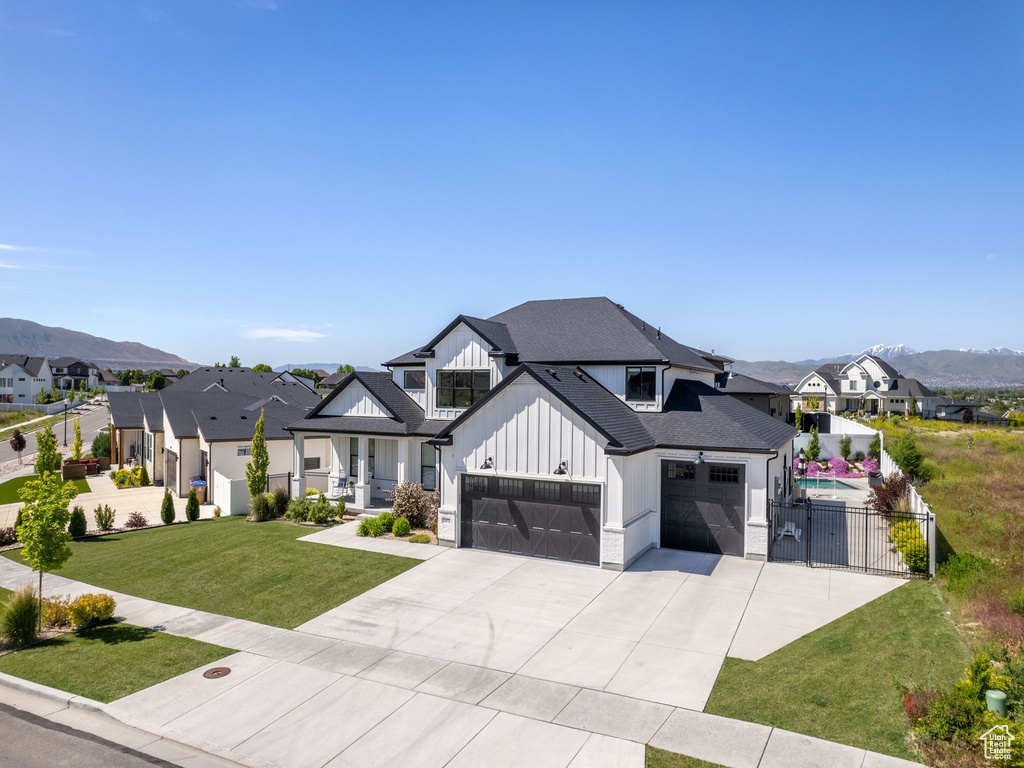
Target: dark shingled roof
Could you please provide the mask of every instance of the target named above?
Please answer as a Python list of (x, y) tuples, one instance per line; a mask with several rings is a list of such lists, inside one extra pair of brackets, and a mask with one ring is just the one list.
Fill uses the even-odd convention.
[(763, 381), (741, 374), (733, 373), (716, 377), (716, 388), (728, 394), (752, 394), (775, 395), (789, 395), (793, 393), (788, 386)]
[(191, 411), (206, 442), (227, 441), (231, 442), (250, 441), (254, 435), (255, 427), (262, 411), (264, 419), (264, 436), (266, 440), (292, 439), (292, 435), (287, 428), (305, 410), (286, 405), (276, 400), (251, 402), (241, 407), (226, 408), (214, 399), (200, 401)]
[[(395, 383), (390, 372), (366, 372), (360, 371), (347, 375), (321, 403), (300, 420), (294, 421), (288, 428), (293, 431), (318, 431), (425, 436), (431, 437), (448, 425), (448, 421), (425, 419), (424, 411)], [(391, 413), (391, 417), (338, 416), (320, 415), (324, 408), (354, 382), (358, 382)]]
[(549, 367), (533, 364), (522, 364), (496, 387), (437, 435), (437, 440), (443, 441), (474, 413), (483, 408), (517, 377), (528, 374), (566, 403), (609, 441), (606, 454), (630, 454), (658, 447), (734, 450), (749, 452), (772, 452), (797, 435), (794, 428), (734, 398), (698, 381), (676, 380), (662, 413), (637, 413), (579, 368)]
[(909, 378), (897, 378), (891, 383), (890, 388), (886, 393), (918, 398), (927, 398), (936, 397), (935, 393), (915, 379)]
[(313, 408), (321, 402), (321, 397), (304, 384), (293, 382), (284, 382), (278, 378), (281, 374), (274, 372), (255, 372), (247, 368), (228, 368), (200, 367), (163, 391), (186, 392), (200, 392), (208, 389), (215, 384), (224, 387), (228, 392), (247, 395), (251, 398), (261, 399), (275, 395), (281, 398), (289, 405), (306, 408)]
[(111, 420), (115, 428), (122, 429), (144, 429), (143, 410), (139, 393), (133, 392), (116, 392), (108, 394), (108, 403), (110, 410)]
[(839, 379), (845, 364), (837, 363), (829, 363), (821, 366), (813, 372), (817, 374), (822, 378), (835, 394), (839, 394), (841, 390)]
[(420, 364), (438, 342), (460, 323), (465, 323), (492, 345), (494, 354), (514, 356), (518, 361), (554, 364), (666, 362), (698, 370), (718, 373), (731, 359), (679, 343), (652, 325), (605, 297), (529, 301), (486, 319), (460, 315), (427, 344), (384, 363), (389, 367)]
[(46, 359), (43, 357), (34, 357), (21, 354), (14, 354), (0, 353), (0, 369), (10, 365), (17, 365), (26, 370), (30, 375), (34, 377), (38, 376), (43, 363)]
[(729, 395), (701, 382), (688, 380), (676, 380), (661, 413), (639, 413), (639, 418), (651, 434), (658, 447), (681, 447), (762, 452), (774, 451), (798, 434), (795, 428), (752, 407)]

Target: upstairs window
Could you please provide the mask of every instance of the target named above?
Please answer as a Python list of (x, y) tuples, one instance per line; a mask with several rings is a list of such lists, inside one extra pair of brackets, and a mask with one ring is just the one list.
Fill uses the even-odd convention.
[(404, 371), (404, 377), (403, 388), (407, 390), (420, 390), (425, 389), (425, 371), (421, 370), (417, 371)]
[(626, 367), (626, 400), (632, 402), (654, 402), (656, 390), (656, 367)]
[(850, 384), (850, 390), (853, 391), (857, 391), (858, 387), (857, 381), (851, 379)]
[(438, 370), (436, 378), (436, 407), (441, 408), (467, 408), (483, 397), (490, 390), (490, 370)]

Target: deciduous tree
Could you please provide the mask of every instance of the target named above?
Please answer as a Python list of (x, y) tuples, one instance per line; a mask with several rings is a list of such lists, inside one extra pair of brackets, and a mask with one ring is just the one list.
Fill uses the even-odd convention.
[(10, 448), (18, 454), (19, 464), (23, 461), (21, 455), (26, 446), (27, 442), (25, 437), (19, 430), (15, 429), (13, 434), (9, 442)]
[(81, 429), (80, 418), (76, 416), (73, 420), (73, 441), (71, 447), (71, 457), (75, 460), (81, 460), (83, 453), (83, 443)]
[(48, 472), (55, 472), (59, 470), (61, 462), (60, 456), (57, 450), (57, 439), (52, 430), (51, 426), (47, 425), (42, 431), (37, 434), (37, 453), (35, 465), (36, 474), (41, 475)]

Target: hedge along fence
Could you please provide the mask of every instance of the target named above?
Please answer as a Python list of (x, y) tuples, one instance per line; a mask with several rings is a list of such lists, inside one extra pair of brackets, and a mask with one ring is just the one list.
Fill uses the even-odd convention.
[[(924, 541), (928, 544), (928, 566), (927, 571), (929, 578), (934, 578), (936, 571), (936, 526), (934, 514), (913, 485), (909, 485), (908, 495), (910, 507), (910, 511), (919, 517), (919, 532)], [(883, 477), (888, 478), (895, 474), (903, 474), (902, 471), (885, 449), (883, 441), (880, 459), (880, 470)]]

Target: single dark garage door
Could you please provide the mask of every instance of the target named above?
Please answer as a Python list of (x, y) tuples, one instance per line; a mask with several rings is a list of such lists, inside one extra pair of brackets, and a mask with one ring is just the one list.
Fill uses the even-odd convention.
[(662, 461), (661, 482), (661, 547), (740, 556), (744, 555), (745, 505), (745, 467), (741, 465)]
[(461, 514), (461, 546), (587, 564), (599, 564), (599, 545), (601, 510), (601, 490), (599, 485), (558, 481), (547, 481), (512, 478), (464, 475), (462, 481)]

